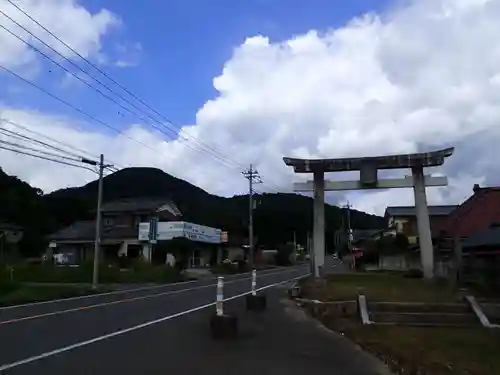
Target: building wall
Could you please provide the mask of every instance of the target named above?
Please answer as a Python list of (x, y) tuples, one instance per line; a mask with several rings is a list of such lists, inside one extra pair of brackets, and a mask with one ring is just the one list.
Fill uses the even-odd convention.
[(379, 269), (388, 270), (399, 270), (401, 271), (413, 269), (421, 269), (421, 263), (419, 258), (420, 257), (406, 254), (398, 254), (394, 255), (379, 255)]

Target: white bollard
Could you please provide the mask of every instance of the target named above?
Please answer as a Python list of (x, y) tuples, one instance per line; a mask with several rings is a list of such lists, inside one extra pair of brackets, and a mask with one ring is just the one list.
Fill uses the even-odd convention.
[(216, 303), (216, 315), (218, 316), (222, 316), (223, 314), (223, 302), (224, 298), (223, 293), (223, 288), (224, 284), (223, 277), (218, 277), (217, 282)]
[(256, 296), (256, 286), (257, 282), (256, 280), (257, 276), (255, 268), (252, 272), (252, 278), (251, 287), (252, 295), (255, 296)]

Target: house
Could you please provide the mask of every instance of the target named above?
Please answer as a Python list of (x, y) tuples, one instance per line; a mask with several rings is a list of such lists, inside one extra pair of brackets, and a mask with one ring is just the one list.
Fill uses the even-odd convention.
[(496, 287), (500, 287), (500, 222), (494, 222), (486, 229), (478, 232), (470, 236), (461, 242), (463, 261), (462, 278), (467, 281), (482, 285), (488, 285)]
[[(418, 226), (416, 208), (415, 206), (390, 206), (386, 209), (384, 217), (387, 224), (387, 228), (376, 235), (377, 239), (384, 238), (388, 247), (393, 248), (388, 252), (380, 251), (378, 259), (378, 269), (398, 270), (421, 269), (421, 262), (418, 242)], [(431, 231), (433, 238), (437, 236), (442, 224), (457, 207), (457, 205), (430, 205), (428, 208)], [(403, 234), (408, 240), (409, 249), (403, 251), (393, 251), (398, 248), (396, 235)]]
[[(182, 214), (173, 202), (167, 198), (133, 198), (107, 202), (102, 205), (101, 256), (110, 259), (116, 259), (120, 256), (124, 255), (130, 258), (135, 258), (148, 254), (148, 244), (139, 240), (138, 235), (139, 224), (156, 216), (161, 221), (171, 221), (180, 218)], [(48, 237), (51, 243), (50, 247), (57, 253), (64, 253), (68, 263), (79, 263), (83, 261), (92, 259), (94, 248), (96, 221), (77, 221), (53, 234)]]
[[(404, 234), (407, 237), (410, 244), (414, 245), (418, 243), (418, 229), (416, 211), (415, 206), (388, 206), (384, 216), (387, 223), (387, 228), (394, 231), (393, 234), (400, 233)], [(443, 224), (451, 213), (457, 208), (457, 205), (432, 205), (428, 207), (431, 230), (433, 237), (438, 234)]]
[(446, 243), (458, 242), (462, 250), (460, 259), (461, 281), (500, 286), (498, 278), (500, 274), (500, 267), (498, 255), (498, 237), (499, 233), (498, 224), (500, 220), (500, 187), (481, 187), (476, 184), (473, 188), (473, 195), (466, 200), (452, 212), (446, 220), (442, 222), (439, 228), (439, 247), (451, 247)]
[(0, 264), (10, 258), (13, 254), (13, 249), (15, 249), (17, 243), (22, 239), (23, 235), (23, 228), (17, 225), (10, 223), (0, 222)]
[(473, 195), (457, 207), (436, 229), (439, 233), (441, 237), (452, 237), (465, 238), (484, 230), (488, 229), (491, 224), (500, 221), (500, 187), (481, 187), (476, 184), (473, 188)]

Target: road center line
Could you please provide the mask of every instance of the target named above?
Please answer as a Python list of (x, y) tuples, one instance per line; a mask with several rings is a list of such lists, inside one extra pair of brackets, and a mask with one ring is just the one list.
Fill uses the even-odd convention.
[[(182, 293), (216, 286), (215, 282), (214, 284), (203, 285), (190, 288), (145, 295), (145, 296), (132, 297), (113, 301), (75, 307), (70, 309), (58, 310), (46, 313), (32, 315), (0, 321), (0, 326), (17, 323), (25, 321), (69, 313), (74, 312), (88, 310), (100, 307), (109, 306), (141, 300)], [(252, 279), (248, 277), (246, 278), (241, 278), (225, 282), (225, 285)], [(272, 273), (268, 273), (260, 276), (264, 277), (286, 272), (291, 270), (284, 271), (280, 271)]]
[[(216, 301), (177, 313), (158, 319), (144, 323), (125, 329), (117, 331), (101, 336), (64, 347), (47, 352), (21, 360), (0, 366), (0, 372), (16, 367), (49, 357), (98, 342), (144, 328), (185, 315), (210, 307), (215, 305)], [(309, 273), (283, 281), (271, 284), (257, 289), (259, 291), (274, 287), (309, 276)], [(233, 296), (226, 299), (223, 301), (230, 301), (242, 297), (251, 293), (250, 291)]]

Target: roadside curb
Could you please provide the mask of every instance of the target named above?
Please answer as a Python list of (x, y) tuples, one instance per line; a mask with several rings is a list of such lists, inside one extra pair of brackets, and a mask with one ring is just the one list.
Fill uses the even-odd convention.
[(350, 347), (357, 352), (367, 360), (371, 362), (370, 369), (374, 372), (367, 372), (367, 375), (396, 375), (384, 361), (369, 351), (368, 351), (347, 337), (342, 333), (333, 330), (324, 325), (321, 321), (311, 316), (293, 300), (284, 297), (280, 302), (284, 309), (286, 315), (287, 315), (292, 319), (296, 321), (296, 324), (307, 324), (326, 335), (330, 336), (332, 340), (341, 340), (343, 344)]

